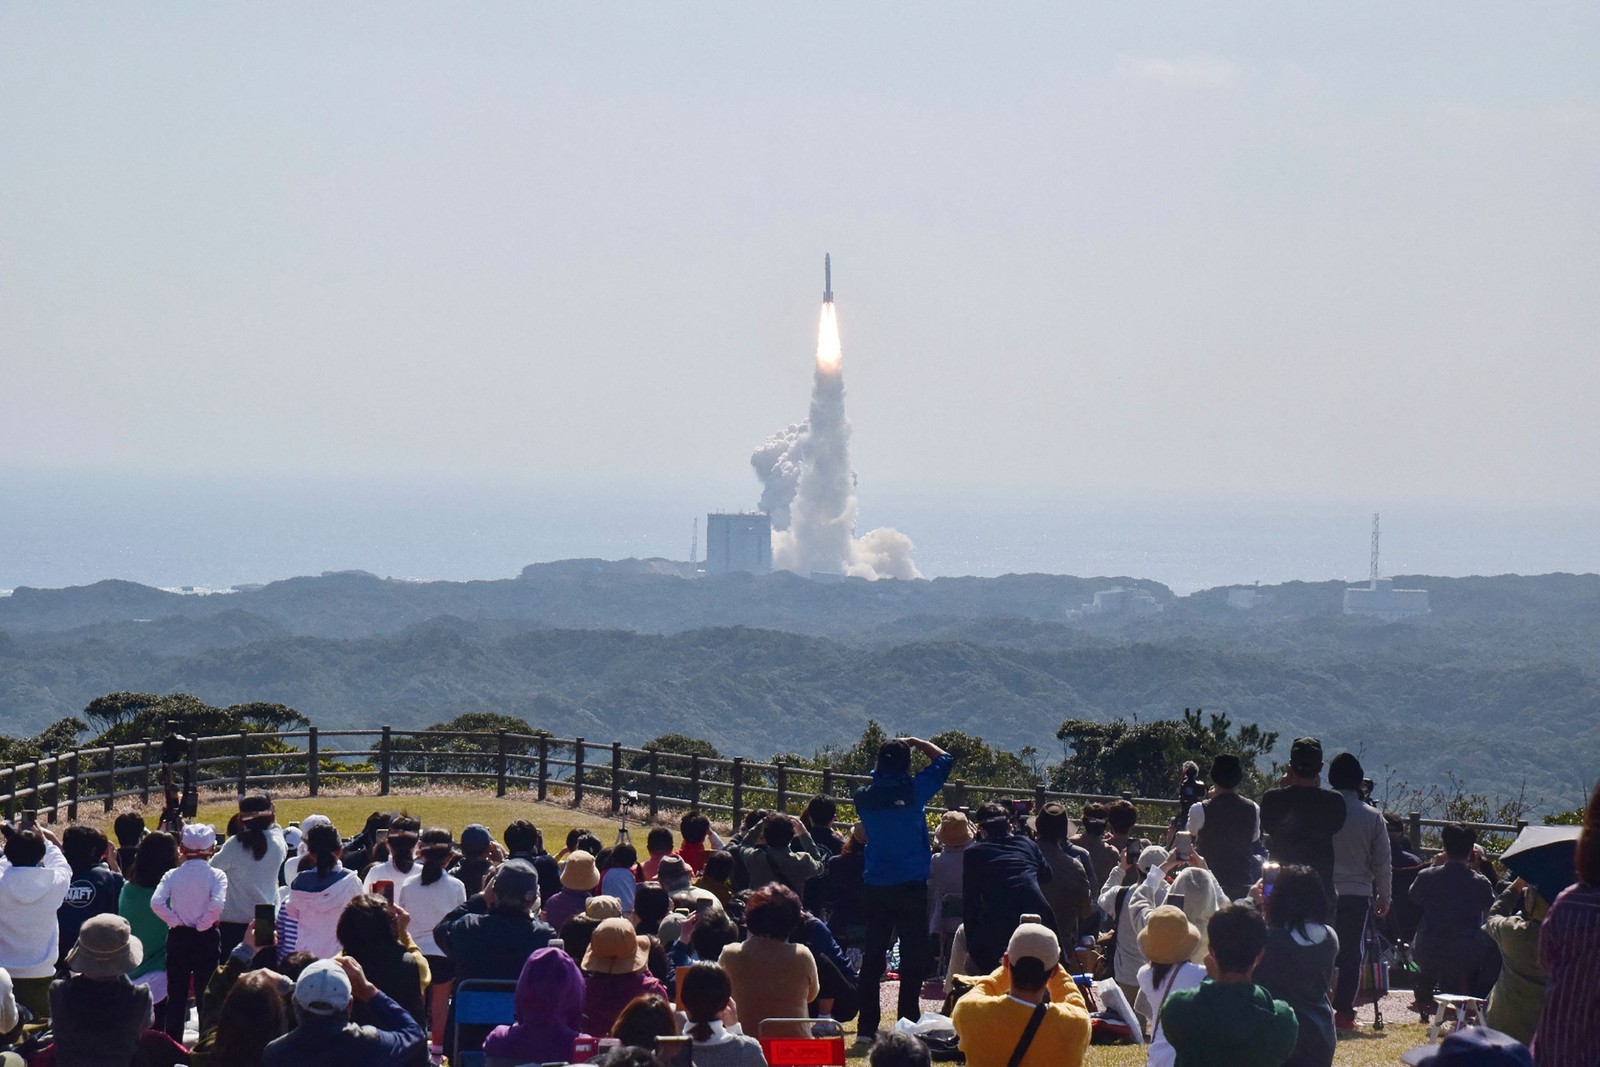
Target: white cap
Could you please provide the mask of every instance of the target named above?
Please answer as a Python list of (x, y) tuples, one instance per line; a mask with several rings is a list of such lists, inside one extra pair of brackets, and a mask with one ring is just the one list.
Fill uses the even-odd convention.
[(181, 844), (182, 848), (193, 851), (204, 851), (214, 848), (216, 844), (216, 831), (212, 825), (201, 823), (192, 823), (184, 826), (181, 835)]
[(300, 828), (295, 826), (289, 826), (283, 831), (286, 844), (289, 849), (297, 851), (301, 843), (302, 838)]
[(352, 988), (349, 978), (341, 966), (334, 960), (327, 959), (314, 962), (306, 967), (295, 984), (293, 1000), (301, 1010), (320, 1015), (333, 1015), (343, 1013), (349, 1006), (352, 996)]
[(320, 825), (333, 825), (331, 819), (325, 815), (313, 814), (300, 821), (299, 839), (296, 845), (299, 855), (305, 855), (307, 851), (304, 841), (311, 830)]

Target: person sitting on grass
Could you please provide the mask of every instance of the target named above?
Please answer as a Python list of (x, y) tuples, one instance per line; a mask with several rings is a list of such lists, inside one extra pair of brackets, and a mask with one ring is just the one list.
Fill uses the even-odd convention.
[[(295, 984), (293, 998), (296, 1020), (294, 1029), (268, 1043), (263, 1055), (264, 1067), (406, 1067), (426, 1060), (426, 1035), (414, 1018), (367, 979), (359, 963), (346, 956), (333, 960), (319, 960), (307, 967)], [(364, 1003), (375, 1025), (362, 1026), (350, 1021), (352, 1000)]]
[(516, 1067), (521, 1064), (565, 1062), (571, 1058), (575, 1040), (587, 1037), (582, 1028), (585, 1005), (585, 982), (576, 960), (560, 948), (548, 947), (534, 951), (523, 966), (514, 995), (515, 1023), (496, 1027), (483, 1042), (485, 1067)]
[(766, 1067), (766, 1061), (759, 1042), (754, 1037), (732, 1032), (727, 1028), (738, 1021), (732, 998), (732, 986), (725, 970), (717, 963), (701, 962), (691, 966), (684, 976), (680, 993), (684, 1012), (689, 1023), (687, 1031), (693, 1042), (692, 1059), (696, 1067)]
[(1262, 957), (1267, 941), (1267, 926), (1257, 910), (1246, 905), (1231, 905), (1215, 913), (1209, 925), (1209, 949), (1206, 959), (1207, 979), (1199, 987), (1170, 993), (1156, 1019), (1174, 1050), (1176, 1067), (1280, 1067), (1293, 1052), (1300, 1029), (1293, 1008), (1254, 983), (1253, 974)]
[(968, 1067), (1082, 1067), (1088, 1049), (1091, 1029), (1090, 1018), (1080, 995), (1053, 1001), (1048, 991), (1052, 981), (1062, 971), (1060, 942), (1053, 930), (1036, 923), (1021, 923), (1012, 933), (1001, 963), (1008, 987), (998, 996), (973, 989), (956, 1002), (952, 1020)]
[(1441, 836), (1444, 848), (1430, 867), (1418, 873), (1409, 892), (1410, 900), (1422, 909), (1413, 949), (1418, 968), (1413, 1009), (1425, 1018), (1435, 1010), (1435, 991), (1486, 998), (1498, 975), (1500, 960), (1498, 948), (1481, 926), (1496, 897), (1493, 884), (1475, 868), (1475, 832), (1460, 823), (1442, 827)]
[(725, 908), (728, 904), (733, 892), (732, 883), (736, 865), (734, 856), (729, 851), (719, 850), (706, 856), (702, 874), (694, 883), (694, 888), (702, 889), (713, 894)]
[(1335, 1020), (1327, 994), (1333, 981), (1339, 947), (1336, 931), (1324, 922), (1328, 909), (1326, 889), (1318, 873), (1306, 866), (1292, 865), (1281, 867), (1270, 895), (1260, 900), (1268, 927), (1266, 947), (1254, 979), (1273, 996), (1293, 1007), (1299, 1027), (1295, 1050), (1287, 1062), (1288, 1067), (1331, 1067), (1336, 1045)]
[(639, 1048), (656, 1051), (659, 1038), (679, 1036), (677, 1016), (671, 1004), (661, 995), (645, 994), (636, 997), (624, 1007), (612, 1028), (610, 1036), (618, 1039), (623, 1046)]
[(657, 880), (660, 863), (666, 856), (674, 854), (675, 841), (671, 830), (665, 827), (657, 826), (649, 829), (646, 836), (646, 845), (647, 857), (641, 865), (641, 880), (647, 882)]

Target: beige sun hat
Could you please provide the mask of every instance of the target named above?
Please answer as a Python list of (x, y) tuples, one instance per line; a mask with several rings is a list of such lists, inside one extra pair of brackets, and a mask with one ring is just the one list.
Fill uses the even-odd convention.
[(582, 850), (569, 853), (561, 870), (560, 881), (564, 889), (583, 891), (593, 890), (602, 881), (593, 855)]
[(582, 969), (594, 973), (619, 975), (639, 972), (647, 968), (651, 939), (637, 934), (631, 922), (623, 918), (604, 919), (595, 929), (582, 962)]
[(1150, 912), (1145, 927), (1138, 935), (1138, 947), (1147, 960), (1153, 964), (1175, 965), (1188, 961), (1201, 942), (1201, 935), (1197, 927), (1189, 921), (1183, 910), (1173, 905), (1161, 905)]
[(964, 812), (956, 811), (947, 811), (941, 817), (936, 832), (936, 837), (941, 844), (950, 847), (957, 847), (973, 843), (975, 836), (971, 823)]
[(77, 942), (66, 958), (66, 964), (75, 973), (91, 977), (115, 977), (129, 973), (140, 965), (144, 956), (142, 942), (132, 934), (130, 925), (126, 919), (116, 914), (100, 914), (85, 920), (80, 930)]

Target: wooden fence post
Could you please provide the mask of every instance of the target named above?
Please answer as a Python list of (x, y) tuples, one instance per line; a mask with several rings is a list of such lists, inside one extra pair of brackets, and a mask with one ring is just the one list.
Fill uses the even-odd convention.
[(700, 803), (701, 775), (700, 758), (698, 754), (691, 754), (689, 775), (690, 779), (689, 790), (689, 804), (691, 808), (697, 809)]
[(584, 738), (580, 736), (574, 740), (573, 806), (576, 808), (580, 807), (583, 796), (584, 746)]
[(62, 765), (62, 757), (58, 754), (52, 757), (53, 767), (53, 782), (51, 788), (51, 803), (49, 811), (48, 821), (52, 826), (58, 822), (61, 803)]
[(249, 737), (247, 733), (241, 731), (236, 740), (238, 763), (237, 771), (236, 794), (242, 797), (247, 791), (248, 787), (249, 759)]
[(116, 785), (116, 769), (117, 747), (114, 743), (106, 746), (105, 769), (106, 786), (104, 792), (103, 811), (108, 814), (114, 810), (117, 790)]
[(498, 797), (505, 797), (507, 790), (507, 730), (502, 728), (497, 731), (496, 773), (497, 781), (496, 788)]
[(16, 819), (16, 807), (17, 773), (15, 767), (8, 767), (6, 773), (7, 780), (6, 789), (6, 796), (3, 813), (6, 821), (15, 823)]
[(537, 798), (540, 802), (547, 800), (548, 788), (548, 762), (549, 738), (547, 734), (541, 733), (538, 737)]
[(1421, 836), (1422, 832), (1421, 821), (1421, 816), (1419, 812), (1413, 811), (1408, 814), (1408, 831), (1412, 849), (1421, 855), (1422, 843)]
[(391, 753), (392, 730), (389, 725), (383, 725), (380, 746), (380, 766), (379, 770), (380, 782), (380, 795), (387, 795), (390, 791)]
[(320, 785), (320, 768), (319, 735), (318, 728), (314, 725), (308, 727), (308, 740), (306, 754), (309, 795), (313, 797), (318, 796)]
[(659, 775), (659, 750), (652, 748), (649, 753), (649, 811), (652, 818), (658, 817), (659, 812), (659, 794), (660, 790)]
[(732, 772), (732, 832), (737, 835), (742, 824), (743, 810), (744, 762), (743, 757), (734, 757)]
[(822, 779), (820, 792), (825, 795), (829, 796), (833, 796), (833, 772), (831, 767), (825, 767), (822, 772)]
[(141, 761), (141, 802), (144, 806), (149, 804), (151, 791), (151, 778), (150, 774), (153, 742), (151, 738), (147, 737), (143, 739), (143, 751)]
[(622, 765), (621, 742), (612, 742), (611, 749), (611, 773), (610, 802), (612, 815), (616, 815), (621, 810), (622, 778)]
[(35, 759), (29, 769), (28, 778), (30, 796), (29, 803), (24, 810), (30, 809), (36, 812), (41, 808), (40, 799), (40, 772), (39, 761)]
[(74, 749), (71, 753), (69, 759), (70, 782), (68, 788), (67, 819), (69, 823), (78, 821), (78, 804), (80, 796), (80, 780), (81, 758), (78, 750)]
[(779, 812), (787, 812), (787, 798), (788, 789), (787, 782), (787, 764), (779, 763), (776, 767), (775, 810)]
[(1034, 813), (1037, 814), (1041, 811), (1046, 802), (1046, 792), (1045, 788), (1042, 784), (1036, 786), (1034, 790)]
[(957, 810), (965, 808), (967, 800), (967, 786), (964, 779), (957, 779), (950, 782), (947, 792), (947, 808)]

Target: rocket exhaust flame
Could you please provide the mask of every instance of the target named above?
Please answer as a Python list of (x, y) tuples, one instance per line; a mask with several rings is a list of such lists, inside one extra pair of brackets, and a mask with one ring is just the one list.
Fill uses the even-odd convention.
[(919, 576), (911, 557), (911, 539), (890, 528), (878, 528), (857, 539), (855, 531), (857, 513), (856, 478), (848, 457), (850, 425), (845, 415), (840, 332), (831, 286), (831, 257), (825, 257), (825, 288), (819, 323), (812, 397), (808, 421), (792, 425), (768, 438), (750, 459), (764, 487), (759, 508), (772, 517), (774, 566), (803, 573), (843, 574), (866, 578), (915, 578)]

